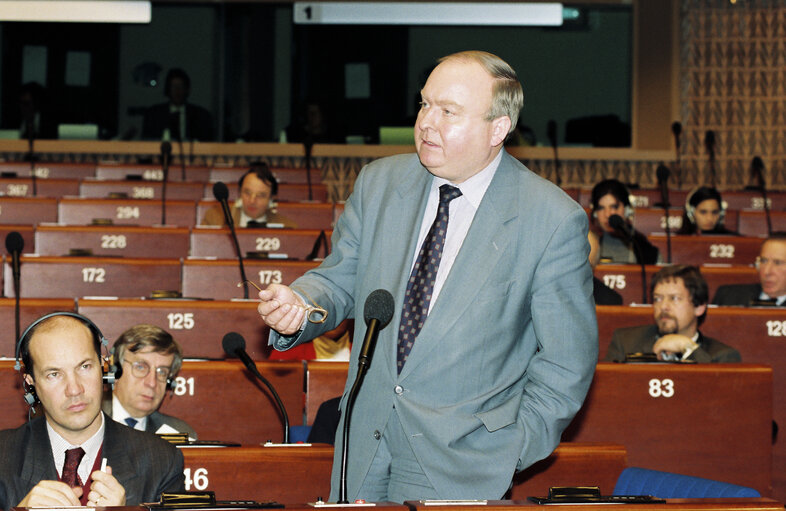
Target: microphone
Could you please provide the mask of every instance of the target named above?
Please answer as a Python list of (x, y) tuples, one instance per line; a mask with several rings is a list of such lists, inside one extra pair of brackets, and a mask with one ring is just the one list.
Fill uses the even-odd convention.
[(223, 182), (219, 181), (213, 184), (213, 194), (216, 200), (221, 204), (224, 215), (225, 223), (229, 226), (231, 237), (234, 243), (235, 248), (239, 264), (240, 273), (244, 291), (244, 299), (248, 299), (249, 295), (248, 285), (241, 251), (230, 209), (228, 203), (229, 192), (227, 186)]
[(26, 116), (25, 123), (25, 133), (28, 143), (28, 157), (30, 165), (30, 172), (32, 188), (32, 195), (37, 197), (37, 177), (35, 171), (35, 155), (34, 151), (35, 131), (35, 115), (31, 112)]
[(246, 343), (242, 335), (236, 332), (229, 332), (222, 338), (222, 346), (226, 354), (230, 357), (239, 358), (249, 371), (263, 383), (267, 386), (274, 398), (278, 407), (284, 423), (284, 444), (289, 444), (289, 422), (286, 410), (278, 394), (275, 389), (269, 381), (261, 375), (254, 362), (245, 351)]
[(20, 255), (24, 247), (24, 240), (19, 232), (13, 231), (7, 234), (5, 241), (6, 248), (12, 259), (12, 273), (15, 298), (15, 338), (19, 340), (20, 334)]
[(764, 176), (764, 165), (763, 161), (759, 156), (755, 156), (752, 160), (751, 165), (751, 172), (757, 179), (762, 196), (767, 226), (768, 237), (772, 235), (772, 224), (766, 189), (766, 184)]
[(620, 215), (616, 215), (616, 214), (609, 217), (609, 224), (618, 232), (624, 234), (628, 238), (633, 239), (633, 229)]
[(553, 158), (555, 169), (555, 182), (557, 186), (561, 186), (560, 162), (558, 156), (557, 124), (554, 119), (548, 121), (547, 126), (547, 136), (553, 149)]
[(716, 142), (714, 130), (707, 130), (705, 133), (704, 145), (708, 154), (708, 161), (709, 165), (711, 186), (716, 189), (716, 180), (715, 157), (715, 146)]
[[(171, 112), (169, 119), (169, 124), (170, 138), (172, 138), (178, 143), (181, 168), (181, 180), (185, 182), (185, 164), (183, 144), (183, 133), (181, 133), (180, 112)], [(186, 117), (186, 123), (188, 123), (188, 117)], [(184, 104), (182, 108), (186, 108)]]
[(308, 194), (308, 200), (313, 201), (313, 194), (311, 178), (311, 158), (314, 141), (310, 128), (306, 127), (306, 132), (303, 140), (307, 182)]
[(161, 143), (161, 160), (163, 177), (162, 186), (162, 191), (161, 204), (162, 208), (161, 215), (161, 224), (166, 226), (166, 188), (168, 179), (169, 167), (171, 157), (172, 147), (170, 142), (166, 141)]
[(665, 165), (661, 164), (656, 169), (657, 180), (660, 186), (661, 197), (661, 201), (664, 210), (665, 226), (667, 241), (667, 261), (670, 265), (672, 259), (671, 240), (671, 232), (669, 222), (669, 196), (668, 181), (670, 174), (670, 170)]
[(675, 171), (677, 179), (677, 186), (680, 187), (682, 183), (681, 182), (681, 142), (682, 126), (679, 121), (674, 121), (671, 126), (671, 130), (674, 137), (675, 143)]
[(370, 364), (379, 331), (385, 328), (392, 318), (395, 306), (393, 297), (387, 290), (377, 289), (367, 297), (364, 307), (364, 318), (367, 328), (359, 356), (357, 376), (349, 392), (344, 417), (341, 468), (339, 493), (337, 503), (342, 504), (348, 503), (347, 496), (347, 482), (348, 444), (351, 418), (355, 400), (365, 374)]
[(641, 269), (642, 291), (642, 303), (647, 303), (646, 269), (645, 263), (641, 248), (634, 235), (634, 230), (631, 225), (626, 222), (623, 218), (618, 215), (613, 215), (609, 217), (609, 224), (618, 232), (623, 233), (632, 244), (634, 253), (639, 263)]
[(672, 133), (675, 139), (675, 145), (678, 150), (681, 146), (681, 142), (680, 138), (682, 131), (682, 124), (678, 121), (672, 122), (671, 129)]

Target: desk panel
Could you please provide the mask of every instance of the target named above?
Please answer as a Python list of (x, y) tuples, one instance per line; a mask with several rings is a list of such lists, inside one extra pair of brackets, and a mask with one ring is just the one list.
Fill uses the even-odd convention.
[[(178, 290), (180, 286), (180, 261), (176, 259), (135, 259), (80, 257), (45, 257), (23, 256), (21, 260), (21, 290), (20, 295), (24, 298), (55, 298), (93, 296), (113, 296), (132, 297), (149, 296), (153, 290)], [(4, 288), (5, 296), (13, 296), (13, 287), (10, 263), (6, 261), (4, 273)]]
[[(292, 259), (304, 260), (312, 251), (321, 231), (305, 229), (250, 229), (238, 228), (236, 231), (241, 251), (245, 258), (247, 253), (257, 251)], [(191, 256), (196, 257), (214, 257), (222, 259), (228, 259), (236, 257), (236, 253), (230, 230), (226, 228), (202, 227), (195, 227), (191, 234)], [(326, 257), (325, 250), (321, 246), (317, 257)], [(329, 248), (331, 231), (326, 231), (326, 243)]]
[(37, 179), (35, 187), (36, 194), (34, 196), (32, 179), (28, 178), (0, 178), (0, 189), (5, 196), (12, 197), (28, 197), (59, 198), (69, 195), (78, 195), (79, 191), (79, 180), (75, 179)]
[[(547, 506), (554, 509), (566, 509), (578, 511), (777, 511), (783, 504), (775, 500), (766, 498), (752, 498), (700, 499), (670, 499), (665, 503), (641, 504), (597, 504), (558, 506)], [(510, 500), (508, 501), (489, 501), (483, 506), (450, 505), (440, 506), (440, 510), (453, 511), (483, 510), (490, 511), (509, 511), (525, 508), (529, 510), (542, 509), (544, 507), (525, 500)], [(406, 501), (412, 511), (429, 511), (434, 507), (411, 501)], [(548, 487), (538, 492), (538, 496), (546, 496), (548, 492)], [(306, 511), (310, 509), (304, 506), (296, 511)], [(293, 509), (289, 505), (287, 509)]]
[[(114, 224), (129, 225), (142, 225), (149, 226), (161, 224), (162, 216), (162, 208), (161, 201), (152, 199), (101, 199), (79, 198), (65, 198), (59, 200), (58, 213), (59, 223), (73, 225), (88, 225), (93, 223), (94, 219), (110, 219)], [(195, 226), (195, 205), (194, 201), (166, 200), (166, 224), (174, 226), (191, 227)]]
[[(320, 168), (312, 168), (310, 172), (310, 176), (307, 176), (307, 172), (305, 168), (280, 167), (271, 167), (271, 171), (276, 178), (279, 184), (286, 183), (304, 184), (308, 183), (309, 177), (312, 184), (320, 184), (322, 181), (322, 173)], [(242, 175), (250, 169), (247, 167), (214, 167), (210, 169), (209, 179), (211, 182), (222, 181), (228, 185), (237, 183)]]
[[(163, 170), (161, 165), (107, 164), (99, 164), (95, 170), (95, 177), (99, 179), (112, 180), (128, 180), (159, 181), (163, 181)], [(185, 172), (185, 181), (183, 178), (182, 168), (177, 160), (169, 165), (168, 181), (182, 181), (203, 182), (207, 181), (210, 171), (208, 167), (186, 165)], [(173, 151), (177, 151), (176, 144), (173, 144)]]
[[(738, 231), (741, 235), (752, 236), (767, 236), (767, 225), (766, 216), (764, 211), (739, 211)], [(770, 214), (773, 232), (782, 231), (786, 231), (786, 212), (782, 211), (771, 211)]]
[(322, 444), (316, 444), (312, 446), (211, 448), (182, 448), (185, 464), (186, 474), (191, 476), (186, 478), (186, 489), (215, 491), (219, 500), (250, 499), (264, 502), (272, 500), (285, 504), (301, 502), (305, 500), (314, 501), (320, 496), (327, 501), (330, 491), (330, 479), (334, 447)]
[[(725, 191), (721, 193), (723, 201), (727, 203), (729, 209), (743, 210), (741, 209), (763, 210), (764, 202), (761, 192), (755, 191)], [(786, 192), (768, 191), (767, 196), (769, 207), (772, 211), (782, 211), (786, 210)]]
[[(631, 200), (632, 205), (636, 208), (653, 208), (661, 202), (661, 192), (659, 188), (657, 189), (634, 189), (630, 190)], [(681, 208), (685, 203), (689, 190), (679, 190), (671, 189), (669, 192), (669, 201), (674, 208)], [(577, 190), (575, 199), (583, 208), (591, 208), (591, 196), (592, 188), (584, 188)]]
[[(195, 429), (201, 439), (238, 442), (244, 445), (257, 445), (266, 441), (281, 442), (283, 438), (283, 424), (273, 397), (267, 387), (252, 376), (242, 363), (236, 360), (221, 361), (185, 361), (177, 379), (178, 387), (164, 399), (161, 411), (185, 420)], [(302, 362), (257, 362), (257, 368), (277, 391), (288, 413), (290, 424), (300, 424), (303, 410), (303, 387), (304, 371)]]
[[(594, 275), (621, 295), (625, 304), (642, 303), (642, 290), (641, 267), (636, 265), (602, 264), (595, 267)], [(701, 272), (708, 284), (711, 300), (720, 285), (730, 284), (756, 283), (759, 279), (756, 270), (751, 266), (702, 266)], [(647, 301), (650, 301), (649, 290), (653, 275), (661, 268), (657, 266), (646, 266), (647, 296)]]
[[(675, 264), (690, 264), (695, 265), (714, 264), (751, 265), (758, 255), (763, 239), (758, 237), (722, 236), (679, 236), (673, 235), (671, 238), (672, 256), (671, 262)], [(658, 248), (663, 261), (667, 262), (667, 249), (668, 241), (665, 235), (649, 235), (648, 240)]]
[(28, 418), (28, 407), (25, 403), (23, 397), (24, 392), (22, 389), (22, 375), (14, 369), (15, 360), (0, 360), (0, 390), (0, 406), (4, 412), (0, 414), (0, 430), (6, 429), (15, 428), (25, 423)]
[[(40, 162), (35, 164), (35, 175), (40, 179), (82, 179), (89, 176), (94, 176), (96, 167), (94, 163)], [(0, 172), (14, 174), (19, 177), (31, 177), (30, 166), (29, 162), (4, 162), (0, 164)]]
[[(296, 183), (278, 183), (278, 192), (275, 198), (277, 201), (290, 202), (305, 201), (309, 200), (308, 193), (308, 185)], [(318, 202), (327, 202), (328, 196), (326, 184), (312, 184), (312, 200)], [(228, 199), (230, 202), (236, 200), (239, 196), (238, 186), (234, 183), (226, 183), (229, 192)], [(204, 184), (203, 199), (214, 199), (213, 188), (214, 182)]]
[[(28, 299), (22, 298), (20, 302), (20, 333), (36, 319), (48, 313), (56, 311), (76, 311), (74, 299)], [(15, 325), (15, 298), (9, 298), (0, 298), (0, 331), (5, 332), (0, 338), (0, 357), (14, 358), (16, 346)], [(0, 397), (6, 388), (0, 385)], [(0, 403), (0, 411), (4, 409)]]
[[(210, 298), (218, 300), (226, 300), (243, 298), (243, 288), (236, 285), (240, 282), (240, 273), (237, 261), (227, 260), (187, 259), (183, 262), (183, 279), (182, 288), (184, 297)], [(268, 260), (245, 260), (244, 265), (247, 278), (254, 281), (263, 289), (270, 283), (281, 283), (288, 285), (308, 270), (318, 266), (319, 262), (310, 261)], [(249, 298), (255, 300), (258, 296), (258, 292), (253, 286), (249, 286)]]
[(174, 299), (146, 300), (99, 300), (79, 299), (78, 310), (99, 325), (107, 338), (112, 340), (117, 339), (124, 330), (136, 324), (147, 323), (156, 325), (170, 332), (180, 345), (186, 358), (198, 358), (221, 359), (225, 357), (221, 342), (225, 334), (231, 331), (241, 334), (246, 339), (246, 351), (253, 360), (266, 360), (271, 349), (268, 345), (269, 329), (261, 320), (257, 311), (258, 300), (238, 301), (205, 301)]
[(68, 255), (69, 249), (89, 249), (93, 255), (145, 258), (165, 257), (174, 258), (186, 258), (189, 254), (189, 229), (165, 226), (149, 227), (127, 226), (86, 226), (40, 225), (36, 228), (35, 239), (38, 255), (57, 256)]
[(0, 224), (29, 225), (36, 225), (43, 222), (57, 222), (58, 216), (58, 204), (57, 199), (53, 198), (2, 197), (0, 197)]
[(711, 364), (688, 366), (651, 364), (635, 365), (599, 363), (585, 404), (562, 436), (563, 441), (584, 442), (614, 442), (627, 446), (629, 465), (721, 480), (755, 488), (765, 495), (771, 492), (771, 434), (773, 411), (772, 368), (743, 364)]
[[(19, 233), (22, 237), (24, 244), (22, 251), (23, 254), (31, 254), (36, 252), (35, 239), (35, 228), (31, 225), (14, 225), (0, 224), (0, 237), (3, 241), (10, 233), (15, 231)], [(4, 252), (5, 257), (10, 257), (6, 250)]]
[[(636, 229), (648, 236), (654, 233), (665, 233), (666, 223), (663, 208), (636, 208), (633, 223)], [(669, 209), (669, 225), (672, 233), (676, 233), (682, 226), (682, 222), (683, 206), (675, 207)], [(729, 230), (736, 231), (738, 227), (738, 211), (734, 210), (728, 210), (725, 219), (724, 224)], [(750, 233), (740, 233), (748, 235)]]
[[(332, 229), (333, 213), (333, 207), (332, 203), (321, 203), (277, 202), (275, 210), (277, 213), (285, 217), (291, 221), (300, 229), (309, 229), (328, 230)], [(214, 200), (200, 200), (197, 206), (197, 216), (200, 222), (208, 209), (218, 203)]]
[[(163, 192), (163, 181), (99, 180), (84, 180), (79, 187), (79, 196), (86, 198), (109, 198), (111, 194), (125, 194), (125, 197), (135, 199), (161, 199)], [(202, 196), (204, 185), (198, 182), (186, 182), (168, 181), (166, 188), (166, 200), (185, 200), (198, 201)]]
[(344, 390), (347, 376), (348, 362), (332, 362), (306, 361), (306, 385), (305, 424), (312, 425), (316, 416), (319, 406), (325, 401), (342, 395)]

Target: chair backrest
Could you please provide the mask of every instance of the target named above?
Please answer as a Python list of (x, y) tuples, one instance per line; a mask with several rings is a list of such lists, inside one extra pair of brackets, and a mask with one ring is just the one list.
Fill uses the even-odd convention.
[(628, 467), (620, 474), (613, 492), (614, 495), (650, 495), (661, 498), (700, 498), (761, 497), (760, 493), (755, 489), (724, 482), (684, 475), (636, 467)]

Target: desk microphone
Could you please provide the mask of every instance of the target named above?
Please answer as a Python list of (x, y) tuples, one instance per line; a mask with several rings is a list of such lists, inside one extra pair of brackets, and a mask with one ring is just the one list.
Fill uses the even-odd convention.
[(241, 251), (230, 209), (228, 203), (229, 192), (227, 187), (223, 182), (219, 181), (213, 185), (213, 194), (215, 198), (221, 205), (224, 216), (225, 222), (229, 227), (232, 240), (233, 240), (238, 260), (241, 278), (243, 284), (244, 294), (244, 299), (248, 299), (249, 295), (248, 285)]
[(357, 376), (348, 395), (344, 418), (341, 469), (339, 493), (337, 504), (347, 504), (347, 480), (348, 447), (350, 423), (355, 400), (365, 374), (370, 365), (379, 331), (385, 328), (392, 318), (395, 306), (393, 297), (387, 290), (377, 289), (368, 296), (364, 306), (364, 319), (367, 326), (367, 330), (359, 353)]
[(239, 333), (233, 332), (229, 332), (222, 338), (222, 346), (226, 354), (230, 357), (234, 357), (239, 358), (249, 371), (269, 389), (275, 400), (284, 423), (284, 444), (289, 444), (289, 422), (286, 410), (278, 394), (273, 386), (267, 379), (262, 376), (253, 360), (250, 358), (245, 349), (246, 345), (245, 339)]
[(764, 163), (760, 156), (756, 156), (752, 159), (751, 166), (751, 173), (756, 177), (763, 200), (763, 204), (767, 226), (768, 237), (772, 235), (772, 223), (766, 188), (766, 182), (764, 176)]
[(162, 207), (161, 218), (161, 224), (166, 226), (166, 192), (172, 148), (171, 143), (167, 141), (161, 142), (161, 149), (162, 179), (162, 192), (161, 203)]
[(624, 235), (632, 244), (634, 254), (641, 268), (642, 294), (642, 303), (647, 303), (646, 269), (643, 252), (636, 238), (634, 228), (629, 224), (619, 215), (611, 215), (609, 218), (609, 224), (618, 232)]
[(661, 203), (664, 210), (665, 226), (667, 241), (667, 262), (671, 264), (672, 255), (671, 238), (671, 232), (669, 218), (669, 196), (668, 181), (670, 174), (670, 170), (665, 165), (661, 164), (657, 168), (656, 172), (661, 194)]
[(20, 256), (24, 247), (24, 240), (19, 232), (13, 231), (8, 233), (5, 239), (6, 248), (12, 259), (12, 272), (15, 300), (15, 339), (20, 339)]

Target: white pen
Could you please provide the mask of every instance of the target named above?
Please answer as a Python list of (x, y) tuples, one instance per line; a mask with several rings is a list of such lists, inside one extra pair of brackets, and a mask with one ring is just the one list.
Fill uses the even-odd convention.
[(102, 458), (102, 461), (100, 469), (101, 472), (106, 472), (107, 463), (107, 459), (106, 458)]

